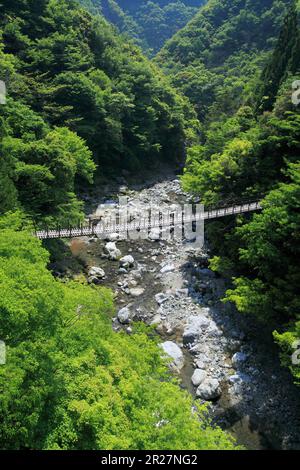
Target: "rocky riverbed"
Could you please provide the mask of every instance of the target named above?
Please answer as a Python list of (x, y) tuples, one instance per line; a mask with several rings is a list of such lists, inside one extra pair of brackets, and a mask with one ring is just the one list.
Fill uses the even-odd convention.
[[(117, 309), (113, 324), (114, 330), (125, 329), (130, 335), (132, 322), (139, 319), (154, 326), (161, 337), (162, 348), (172, 359), (171, 367), (181, 377), (182, 385), (198, 400), (209, 403), (209, 411), (215, 423), (233, 433), (240, 443), (251, 449), (300, 449), (300, 394), (293, 384), (289, 372), (280, 367), (277, 350), (272, 340), (272, 329), (257, 324), (254, 319), (240, 316), (229, 303), (224, 305), (221, 300), (227, 287), (226, 281), (214, 274), (208, 267), (209, 251), (177, 237), (162, 240), (158, 231), (153, 230), (148, 240), (126, 240), (122, 234), (111, 234), (106, 241), (95, 238), (83, 238), (70, 241), (64, 249), (70, 257), (63, 256), (62, 261), (56, 260), (51, 267), (58, 276), (80, 277), (84, 275), (89, 282), (109, 286), (114, 290)], [(139, 206), (151, 203), (158, 208), (188, 201), (188, 196), (181, 191), (179, 180), (170, 174), (164, 181), (129, 187), (123, 181), (114, 187), (106, 187), (106, 194), (85, 195), (89, 215), (108, 210), (118, 211), (118, 194), (127, 195), (132, 212), (138, 211)]]

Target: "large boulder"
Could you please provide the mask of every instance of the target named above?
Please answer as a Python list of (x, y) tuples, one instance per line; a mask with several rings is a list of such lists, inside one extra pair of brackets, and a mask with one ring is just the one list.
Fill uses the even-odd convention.
[(196, 369), (193, 374), (191, 380), (194, 386), (197, 387), (205, 380), (207, 375), (205, 371), (202, 369)]
[(189, 344), (193, 344), (204, 332), (208, 327), (210, 324), (210, 320), (203, 315), (198, 315), (200, 316), (191, 316), (188, 320), (185, 328), (183, 334), (183, 342), (185, 345)]
[(145, 289), (141, 287), (132, 287), (134, 288), (130, 288), (129, 293), (130, 295), (134, 297), (138, 297), (142, 295), (144, 293)]
[(105, 238), (106, 241), (111, 242), (115, 242), (119, 240), (120, 238), (119, 234), (117, 233), (109, 233)]
[(175, 266), (171, 264), (166, 264), (168, 265), (163, 266), (160, 271), (160, 273), (164, 274), (169, 273), (175, 271)]
[(109, 259), (112, 260), (116, 260), (120, 259), (121, 255), (121, 251), (117, 248), (115, 242), (108, 242), (105, 246), (104, 248), (104, 252), (107, 254)]
[(120, 260), (120, 265), (121, 267), (126, 269), (134, 267), (134, 265), (135, 261), (133, 257), (134, 256), (129, 255), (122, 257)]
[(100, 283), (101, 280), (105, 278), (105, 272), (102, 268), (98, 267), (91, 267), (88, 272), (88, 282), (91, 283), (97, 284)]
[(184, 358), (183, 353), (179, 346), (175, 343), (171, 341), (167, 341), (163, 343), (161, 343), (161, 346), (166, 355), (172, 358), (171, 368), (172, 368), (177, 371), (179, 371), (183, 368), (184, 364)]
[(235, 369), (236, 369), (242, 364), (246, 362), (248, 358), (248, 355), (240, 351), (241, 352), (236, 352), (232, 357), (232, 364)]
[(122, 324), (129, 324), (131, 320), (131, 312), (128, 306), (126, 307), (125, 307), (120, 310), (119, 311), (117, 315), (118, 321)]
[(196, 392), (196, 396), (204, 400), (209, 401), (215, 400), (221, 396), (221, 389), (220, 384), (218, 380), (213, 378), (207, 378), (200, 384)]

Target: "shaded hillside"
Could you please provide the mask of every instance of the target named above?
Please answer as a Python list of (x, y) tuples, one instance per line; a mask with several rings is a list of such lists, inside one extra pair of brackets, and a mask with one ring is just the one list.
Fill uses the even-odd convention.
[[(215, 86), (207, 112), (203, 118), (202, 144), (189, 149), (185, 171), (182, 181), (185, 189), (199, 196), (205, 205), (228, 204), (234, 200), (251, 199), (262, 200), (263, 211), (253, 216), (249, 215), (225, 219), (209, 225), (206, 230), (216, 256), (211, 260), (211, 268), (232, 280), (232, 287), (228, 292), (225, 300), (233, 302), (241, 313), (254, 315), (258, 321), (276, 325), (275, 339), (281, 345), (283, 362), (292, 371), (295, 381), (299, 385), (300, 372), (298, 362), (292, 362), (292, 358), (298, 359), (300, 298), (299, 293), (300, 271), (299, 267), (300, 245), (300, 206), (300, 112), (300, 32), (297, 2), (288, 2), (278, 35), (274, 43), (273, 36), (277, 28), (277, 18), (272, 16), (280, 2), (251, 2), (246, 2), (258, 16), (255, 21), (269, 33), (269, 40), (257, 31), (250, 45), (243, 35), (238, 22), (234, 29), (232, 15), (225, 29), (230, 32), (226, 39), (236, 40), (237, 49), (223, 48), (212, 44), (211, 48), (197, 50), (197, 56), (201, 57), (202, 75), (211, 73), (222, 87)], [(181, 52), (180, 35), (163, 52), (166, 58), (174, 45), (173, 59), (177, 56), (179, 67), (186, 61), (186, 55)], [(264, 22), (267, 14), (272, 20), (270, 30)], [(223, 18), (229, 18), (232, 11), (229, 7), (224, 12)], [(221, 67), (220, 49), (227, 58)], [(263, 13), (262, 7), (272, 3), (271, 8)], [(184, 73), (192, 73), (192, 66)], [(209, 7), (218, 2), (209, 2)], [(189, 49), (196, 51), (194, 44)], [(180, 71), (176, 78), (180, 82)], [(272, 43), (274, 48), (267, 52)]]
[(1, 160), (0, 165), (1, 190), (5, 196), (1, 200), (0, 212), (20, 206), (33, 213), (49, 217), (55, 215), (78, 218), (80, 211), (80, 205), (75, 196), (75, 181), (84, 178), (91, 182), (97, 164), (99, 171), (115, 173), (122, 168), (137, 172), (145, 165), (153, 165), (161, 159), (174, 161), (183, 159), (186, 144), (188, 121), (194, 114), (189, 104), (172, 89), (159, 70), (145, 58), (137, 47), (126, 43), (117, 35), (103, 17), (94, 17), (84, 10), (77, 8), (75, 2), (48, 0), (39, 3), (23, 0), (13, 2), (1, 0), (2, 8), (0, 12), (0, 78), (7, 83), (8, 104), (0, 107)]
[(230, 114), (236, 110), (243, 101), (251, 85), (251, 80), (257, 76), (267, 59), (266, 55), (275, 45), (290, 0), (209, 0), (207, 4), (194, 18), (187, 26), (180, 31), (169, 41), (158, 55), (156, 60), (172, 77), (173, 83), (185, 93), (196, 107), (200, 118), (204, 120), (210, 115), (213, 120), (222, 113)]
[(159, 50), (167, 40), (173, 36), (177, 31), (188, 23), (196, 13), (199, 7), (203, 5), (206, 0), (158, 0), (150, 1), (146, 0), (142, 1), (108, 0), (82, 0), (80, 1), (92, 11), (97, 11), (102, 12), (104, 16), (118, 28), (120, 32), (125, 33), (134, 39), (147, 53), (151, 55)]

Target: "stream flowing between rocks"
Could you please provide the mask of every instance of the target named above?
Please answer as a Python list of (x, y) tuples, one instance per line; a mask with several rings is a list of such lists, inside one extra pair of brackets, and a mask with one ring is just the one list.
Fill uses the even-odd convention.
[[(228, 286), (225, 280), (215, 275), (208, 267), (209, 251), (193, 247), (193, 243), (175, 239), (166, 241), (160, 239), (158, 232), (153, 232), (151, 240), (116, 240), (116, 235), (111, 235), (108, 240), (84, 237), (68, 241), (64, 248), (64, 255), (50, 266), (56, 276), (65, 277), (76, 277), (84, 275), (92, 282), (112, 288), (116, 297), (116, 316), (113, 320), (113, 327), (116, 331), (122, 328), (131, 333), (130, 321), (137, 320), (156, 325), (156, 331), (161, 337), (162, 347), (172, 358), (172, 367), (180, 377), (182, 386), (198, 400), (209, 403), (208, 411), (214, 423), (232, 433), (239, 443), (250, 449), (300, 449), (300, 393), (293, 384), (289, 372), (280, 366), (278, 351), (272, 340), (272, 328), (257, 324), (254, 319), (237, 313), (232, 305), (220, 302)], [(92, 194), (85, 194), (87, 213), (91, 215), (106, 209), (101, 204), (109, 204), (112, 210), (118, 210), (118, 194), (128, 195), (128, 202), (132, 210), (139, 204), (153, 204), (158, 207), (189, 201), (189, 197), (182, 192), (179, 181), (174, 174), (170, 174), (161, 181), (150, 181), (137, 185), (120, 180), (116, 185), (111, 184)]]

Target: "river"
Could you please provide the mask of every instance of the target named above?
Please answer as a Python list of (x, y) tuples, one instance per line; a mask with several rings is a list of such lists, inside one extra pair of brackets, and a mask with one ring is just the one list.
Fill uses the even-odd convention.
[[(116, 299), (116, 317), (112, 320), (115, 331), (124, 328), (130, 333), (130, 324), (119, 322), (117, 312), (127, 306), (131, 320), (139, 320), (155, 325), (162, 342), (175, 343), (181, 350), (183, 359), (177, 371), (181, 378), (182, 386), (197, 399), (203, 400), (203, 395), (196, 398), (197, 388), (190, 382), (196, 368), (216, 389), (215, 397), (209, 400), (209, 413), (214, 423), (231, 432), (239, 443), (250, 449), (300, 449), (300, 393), (293, 384), (289, 372), (280, 366), (277, 349), (272, 340), (272, 326), (263, 326), (250, 317), (239, 315), (232, 306), (221, 302), (229, 282), (217, 276), (208, 269), (209, 250), (205, 247), (201, 249), (179, 239), (161, 240), (120, 240), (115, 243), (122, 256), (129, 255), (134, 258), (134, 265), (126, 270), (120, 268), (118, 260), (110, 260), (104, 250), (107, 241), (84, 237), (59, 243), (61, 256), (54, 260), (51, 267), (55, 275), (63, 277), (87, 277), (90, 267), (101, 267), (106, 276), (98, 282), (113, 289)], [(99, 205), (105, 203), (117, 210), (118, 195), (127, 195), (132, 210), (140, 204), (154, 204), (157, 208), (177, 203), (189, 202), (189, 197), (182, 192), (179, 181), (174, 173), (168, 169), (161, 178), (151, 178), (137, 184), (123, 180), (106, 185), (84, 195), (87, 213), (91, 215), (100, 210)]]

